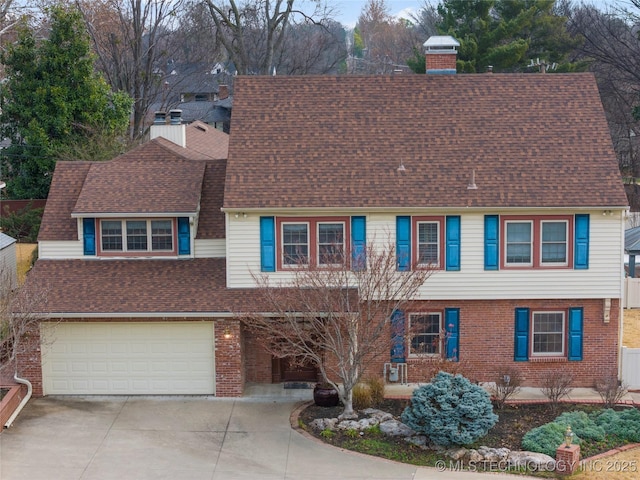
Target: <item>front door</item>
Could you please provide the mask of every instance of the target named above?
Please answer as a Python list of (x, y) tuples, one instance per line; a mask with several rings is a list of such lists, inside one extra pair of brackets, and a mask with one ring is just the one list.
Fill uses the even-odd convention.
[(279, 360), (280, 374), (280, 381), (285, 382), (295, 381), (306, 382), (316, 382), (318, 378), (317, 368), (313, 365), (309, 363), (305, 363), (301, 365), (287, 358), (283, 358)]

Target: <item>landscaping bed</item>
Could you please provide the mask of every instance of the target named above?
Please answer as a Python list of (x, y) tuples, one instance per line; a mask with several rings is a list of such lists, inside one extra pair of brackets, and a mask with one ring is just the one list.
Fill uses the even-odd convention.
[[(342, 407), (325, 408), (312, 405), (301, 411), (298, 420), (299, 426), (321, 440), (334, 446), (416, 465), (433, 465), (439, 459), (443, 458), (431, 450), (424, 450), (407, 442), (401, 437), (389, 437), (373, 430), (369, 432), (356, 435), (350, 431), (320, 432), (310, 427), (311, 421), (321, 418), (336, 418), (342, 411)], [(563, 412), (574, 411), (582, 411), (589, 413), (602, 409), (601, 405), (562, 402), (554, 410), (549, 403), (533, 403), (506, 405), (501, 409), (493, 409), (499, 417), (498, 423), (490, 430), (488, 434), (470, 448), (477, 448), (482, 445), (495, 448), (507, 448), (514, 451), (523, 450), (521, 443), (524, 435), (533, 428), (551, 422)], [(581, 448), (581, 457), (585, 458), (593, 456), (624, 444), (614, 438), (609, 437), (600, 442), (585, 442)], [(383, 403), (375, 407), (391, 414), (398, 419), (410, 400), (401, 400), (385, 399)]]

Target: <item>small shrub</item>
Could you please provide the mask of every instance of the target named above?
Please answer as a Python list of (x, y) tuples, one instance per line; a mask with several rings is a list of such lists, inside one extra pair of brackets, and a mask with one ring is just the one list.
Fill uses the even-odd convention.
[(490, 392), (494, 399), (495, 403), (498, 408), (503, 408), (507, 400), (520, 391), (523, 379), (518, 369), (511, 367), (506, 367), (499, 371), (495, 381), (495, 385), (490, 388)]
[(560, 399), (569, 394), (572, 389), (570, 386), (573, 382), (573, 377), (570, 373), (559, 370), (555, 370), (548, 373), (543, 382), (542, 392), (551, 402), (552, 409), (556, 409)]
[(356, 410), (360, 410), (372, 407), (372, 397), (370, 389), (367, 385), (360, 383), (356, 384), (352, 390), (352, 396), (353, 408)]
[(562, 414), (554, 420), (554, 423), (558, 423), (561, 425), (567, 425), (571, 426), (573, 432), (583, 440), (600, 441), (604, 440), (605, 434), (605, 429), (596, 424), (592, 416), (582, 411), (574, 411), (570, 412), (566, 412)]
[(329, 429), (324, 429), (324, 430), (320, 432), (320, 436), (325, 439), (329, 439), (333, 438), (336, 434), (335, 432)]
[[(535, 428), (526, 433), (522, 440), (522, 446), (524, 450), (543, 453), (555, 458), (556, 451), (559, 446), (564, 443), (564, 436), (567, 426), (556, 422), (551, 422)], [(577, 434), (574, 435), (573, 443), (580, 444), (581, 440)]]
[(625, 384), (619, 382), (616, 376), (605, 376), (595, 380), (594, 388), (600, 396), (603, 402), (604, 408), (610, 408), (619, 403), (622, 398), (628, 391)]
[(633, 408), (629, 408), (621, 411), (615, 411), (611, 409), (606, 409), (596, 413), (594, 416), (594, 423), (602, 427), (607, 435), (612, 435), (624, 440), (631, 442), (640, 442), (640, 410)]
[(383, 378), (377, 377), (370, 377), (365, 380), (365, 384), (369, 387), (369, 391), (371, 396), (372, 405), (375, 406), (381, 405), (384, 400), (385, 396), (385, 383)]
[(498, 420), (498, 416), (493, 413), (491, 401), (487, 392), (461, 375), (452, 375), (446, 372), (440, 372), (430, 383), (414, 390), (411, 402), (402, 414), (402, 421), (414, 430), (429, 437), (435, 444), (443, 446), (458, 445), (468, 445), (485, 436)]
[(356, 438), (360, 436), (360, 434), (358, 430), (351, 428), (349, 429), (347, 429), (344, 433), (347, 437), (352, 438)]

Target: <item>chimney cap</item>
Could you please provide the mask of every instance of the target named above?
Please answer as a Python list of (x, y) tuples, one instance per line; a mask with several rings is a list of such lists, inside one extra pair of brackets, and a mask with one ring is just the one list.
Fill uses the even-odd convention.
[(431, 36), (423, 45), (427, 51), (451, 51), (455, 52), (460, 45), (460, 44), (456, 39), (451, 36)]

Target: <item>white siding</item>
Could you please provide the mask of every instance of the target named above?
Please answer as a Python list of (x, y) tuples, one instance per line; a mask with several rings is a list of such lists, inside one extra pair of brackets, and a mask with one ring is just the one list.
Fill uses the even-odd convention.
[(214, 240), (195, 240), (194, 245), (194, 256), (197, 258), (221, 258), (225, 257), (226, 253), (226, 243), (224, 239), (218, 239)]
[(15, 241), (0, 250), (0, 288), (15, 288), (17, 281), (17, 249)]
[(39, 252), (38, 254), (38, 258), (45, 259), (73, 259), (86, 258), (84, 254), (82, 241), (40, 241), (38, 245)]
[[(592, 211), (590, 217), (589, 270), (561, 269), (539, 269), (484, 271), (484, 212), (461, 215), (461, 271), (437, 271), (425, 283), (421, 293), (422, 299), (481, 299), (560, 298), (622, 298), (623, 222), (619, 211), (610, 216), (603, 216), (601, 211)], [(254, 285), (251, 274), (260, 274), (259, 216), (254, 214), (245, 219), (228, 219), (227, 276), (228, 286), (234, 288), (248, 288)], [(382, 245), (389, 242), (395, 242), (395, 214), (372, 214), (367, 216), (367, 236), (369, 242)], [(566, 211), (540, 212), (509, 211), (509, 214), (537, 215), (544, 214), (574, 214)], [(286, 272), (277, 272), (269, 275), (275, 280), (285, 280), (291, 275)], [(432, 211), (427, 215), (438, 215)]]

